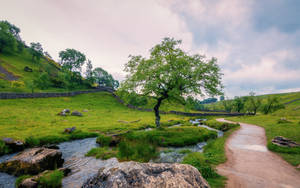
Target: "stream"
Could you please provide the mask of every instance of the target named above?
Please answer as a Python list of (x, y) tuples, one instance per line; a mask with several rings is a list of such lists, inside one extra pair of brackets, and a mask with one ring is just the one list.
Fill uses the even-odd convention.
[[(118, 163), (117, 158), (113, 158), (106, 160), (95, 159), (94, 157), (86, 157), (85, 154), (91, 149), (99, 146), (96, 142), (96, 138), (86, 138), (86, 139), (70, 141), (58, 144), (59, 149), (62, 153), (62, 155), (65, 160), (63, 167), (67, 167), (72, 170), (71, 174), (63, 179), (62, 186), (68, 188), (73, 188), (80, 187), (84, 181), (93, 176), (97, 173), (100, 168), (113, 165)], [(162, 163), (177, 163), (181, 162), (184, 157), (187, 154), (181, 151), (185, 150), (189, 150), (193, 152), (202, 152), (206, 142), (201, 142), (195, 145), (182, 147), (168, 147), (163, 149), (160, 153), (158, 158), (151, 161), (151, 162)], [(0, 173), (0, 188), (14, 188), (15, 186), (16, 177), (9, 175), (5, 173)], [(196, 125), (197, 123), (199, 127), (203, 127), (218, 132), (218, 137), (223, 136), (223, 132), (209, 127), (201, 124), (206, 120), (204, 119), (197, 119), (190, 122)], [(0, 156), (0, 163), (10, 159), (18, 153)], [(174, 126), (180, 126), (179, 124)]]

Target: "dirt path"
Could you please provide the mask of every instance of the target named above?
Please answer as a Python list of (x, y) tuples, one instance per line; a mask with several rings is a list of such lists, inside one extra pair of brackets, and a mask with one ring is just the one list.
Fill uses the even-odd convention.
[[(222, 164), (217, 167), (218, 172), (228, 178), (227, 185), (226, 187), (233, 188), (239, 187), (244, 188), (300, 188), (300, 172), (277, 155), (267, 150), (266, 145), (266, 138), (264, 129), (260, 127), (253, 125), (241, 123), (241, 128), (232, 135), (226, 142), (226, 154), (228, 159), (226, 163)], [(223, 119), (217, 119), (218, 121), (229, 122)]]

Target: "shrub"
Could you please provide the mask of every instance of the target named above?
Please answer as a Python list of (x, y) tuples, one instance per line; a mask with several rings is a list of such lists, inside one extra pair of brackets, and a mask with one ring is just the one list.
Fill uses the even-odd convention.
[(64, 176), (63, 172), (58, 170), (54, 170), (54, 171), (49, 172), (40, 177), (38, 180), (39, 187), (46, 188), (60, 188), (62, 184), (62, 179)]
[(109, 147), (99, 147), (97, 148), (93, 148), (85, 155), (88, 156), (93, 156), (97, 158), (103, 159), (104, 160), (114, 157), (116, 157), (117, 151), (118, 150), (114, 150), (107, 148)]
[(14, 88), (24, 88), (25, 86), (24, 82), (22, 81), (11, 81), (11, 87)]
[(99, 135), (96, 141), (99, 145), (100, 143), (100, 146), (109, 146), (112, 140), (112, 137), (107, 136), (103, 135)]
[(211, 164), (207, 163), (205, 158), (203, 154), (198, 152), (193, 152), (184, 157), (184, 158), (182, 162), (184, 164), (188, 164), (193, 166), (196, 168), (197, 168), (204, 178), (213, 178), (220, 177), (210, 165)]
[(8, 149), (8, 145), (7, 147), (6, 145), (1, 139), (0, 141), (0, 156), (6, 154), (10, 152), (9, 147)]

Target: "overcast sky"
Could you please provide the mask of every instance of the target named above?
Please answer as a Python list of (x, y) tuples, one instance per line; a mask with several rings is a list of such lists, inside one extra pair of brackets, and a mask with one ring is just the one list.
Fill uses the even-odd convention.
[(300, 91), (300, 0), (162, 0), (50, 0), (0, 0), (0, 20), (6, 20), (21, 28), (21, 35), (28, 45), (31, 42), (40, 42), (45, 50), (49, 52), (54, 59), (58, 60), (58, 52), (67, 48), (74, 48), (84, 53), (92, 62), (94, 67), (101, 67), (112, 73), (114, 77), (120, 80), (125, 76), (123, 69), (129, 54), (147, 56), (150, 48), (161, 41), (165, 37), (172, 37), (183, 40), (182, 48), (192, 54), (197, 53), (211, 57), (216, 57), (224, 75), (223, 80), (225, 87), (225, 94), (229, 97), (245, 95), (252, 91), (258, 94), (293, 91)]

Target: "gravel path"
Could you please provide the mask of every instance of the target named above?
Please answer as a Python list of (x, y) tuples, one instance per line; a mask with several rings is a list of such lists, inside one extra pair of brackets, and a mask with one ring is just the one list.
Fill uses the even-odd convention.
[[(227, 185), (226, 187), (233, 188), (239, 187), (244, 188), (300, 188), (300, 172), (281, 158), (281, 157), (269, 151), (266, 146), (266, 141), (265, 130), (261, 127), (240, 122), (241, 128), (232, 134), (226, 143), (226, 154), (228, 159), (226, 163), (222, 164), (217, 167), (218, 172), (228, 178)], [(229, 122), (223, 119), (217, 119), (218, 121)]]

